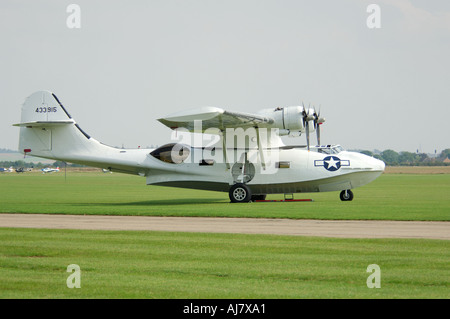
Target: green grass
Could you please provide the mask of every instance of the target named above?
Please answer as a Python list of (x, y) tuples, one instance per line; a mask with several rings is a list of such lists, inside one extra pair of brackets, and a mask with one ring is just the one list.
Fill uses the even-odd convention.
[[(269, 218), (318, 219), (367, 219), (390, 220), (450, 220), (450, 174), (423, 175), (385, 174), (370, 184), (354, 190), (355, 198), (352, 202), (340, 202), (338, 192), (302, 194), (295, 194), (295, 198), (312, 198), (315, 202), (230, 204), (227, 193), (214, 192), (153, 186), (145, 186), (145, 178), (120, 174), (106, 174), (94, 172), (84, 173), (68, 173), (66, 182), (63, 172), (52, 174), (31, 173), (19, 174), (0, 174), (0, 212), (7, 213), (99, 214), (122, 215), (190, 216), (262, 217)], [(269, 195), (267, 199), (281, 199), (283, 195)]]
[[(431, 240), (353, 239), (310, 238), (306, 237), (155, 232), (93, 231), (29, 229), (12, 229), (2, 228), (0, 234), (0, 298), (224, 298), (420, 298), (450, 298), (450, 253), (447, 241)], [(378, 264), (381, 269), (381, 289), (367, 289), (366, 281), (369, 274), (366, 270), (369, 264)], [(81, 289), (68, 289), (65, 280), (71, 274), (66, 271), (68, 264), (78, 264), (81, 269)]]
[[(0, 298), (244, 298), (248, 299), (287, 298), (450, 298), (450, 248), (447, 240), (394, 239), (348, 239), (282, 236), (157, 232), (96, 231), (0, 228)], [(314, 198), (313, 202), (230, 204), (226, 193), (146, 186), (143, 178), (128, 175), (91, 173), (68, 173), (66, 182), (62, 173), (44, 175), (39, 173), (13, 174), (0, 174), (0, 213), (99, 214), (128, 215), (262, 217), (275, 218), (426, 220), (450, 220), (450, 175), (383, 175), (371, 184), (355, 190), (355, 199), (351, 202), (341, 202), (337, 193), (296, 194), (296, 198)], [(371, 264), (378, 264), (381, 269), (381, 289), (368, 289), (366, 267)], [(69, 289), (66, 285), (69, 264), (78, 264), (81, 269), (81, 289)], [(279, 194), (268, 198), (283, 198)]]

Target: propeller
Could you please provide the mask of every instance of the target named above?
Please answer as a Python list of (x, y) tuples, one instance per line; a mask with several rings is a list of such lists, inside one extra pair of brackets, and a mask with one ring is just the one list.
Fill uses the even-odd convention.
[(314, 111), (313, 115), (314, 119), (314, 129), (316, 130), (317, 140), (318, 145), (321, 145), (320, 140), (320, 125), (325, 122), (325, 119), (320, 117), (320, 105), (319, 108), (319, 112), (317, 113), (315, 108), (314, 106)]
[(308, 151), (310, 150), (310, 146), (309, 125), (309, 121), (313, 121), (314, 125), (314, 129), (316, 130), (317, 142), (319, 146), (320, 144), (320, 125), (325, 122), (324, 118), (320, 117), (320, 105), (319, 108), (319, 112), (317, 112), (315, 107), (314, 105), (314, 109), (313, 114), (310, 114), (310, 106), (306, 109), (303, 102), (302, 103), (303, 110), (302, 112), (302, 116), (303, 126), (305, 127)]
[(310, 116), (309, 113), (309, 106), (308, 109), (308, 113), (302, 101), (302, 105), (303, 109), (302, 113), (303, 119), (302, 117), (303, 123), (304, 128), (305, 126), (306, 133), (307, 145), (308, 151), (310, 150), (310, 146), (309, 127), (309, 121), (314, 119), (314, 117)]

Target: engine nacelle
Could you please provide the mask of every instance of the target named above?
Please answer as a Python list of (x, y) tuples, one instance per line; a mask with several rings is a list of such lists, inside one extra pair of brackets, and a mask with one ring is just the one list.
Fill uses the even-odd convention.
[(303, 118), (302, 114), (303, 108), (299, 106), (291, 106), (284, 108), (284, 128), (293, 131), (299, 131), (303, 129)]
[[(289, 106), (287, 107), (279, 107), (275, 109), (266, 109), (258, 113), (274, 120), (270, 125), (270, 127), (279, 129), (284, 131), (296, 132), (294, 131), (302, 132), (304, 131), (303, 120), (303, 106)], [(308, 114), (312, 114), (308, 118), (310, 121), (314, 119), (313, 115), (313, 110), (310, 108)], [(310, 131), (312, 126), (314, 126), (310, 124)]]

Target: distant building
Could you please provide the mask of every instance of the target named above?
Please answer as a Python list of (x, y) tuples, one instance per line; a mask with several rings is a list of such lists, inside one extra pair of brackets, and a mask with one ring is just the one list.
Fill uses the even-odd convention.
[(450, 163), (450, 159), (448, 157), (442, 162), (445, 163)]

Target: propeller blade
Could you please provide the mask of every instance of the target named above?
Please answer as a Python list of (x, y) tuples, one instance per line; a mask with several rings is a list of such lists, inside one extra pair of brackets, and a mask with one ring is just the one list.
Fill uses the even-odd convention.
[(314, 127), (316, 131), (317, 141), (318, 145), (321, 145), (320, 140), (320, 123), (321, 125), (324, 121), (324, 119), (320, 118), (320, 105), (319, 107), (319, 111), (317, 114), (315, 106), (314, 108), (314, 115), (313, 113), (314, 121)]
[(308, 152), (310, 149), (310, 144), (309, 129), (309, 121), (306, 121), (306, 127), (305, 125), (306, 132), (307, 146)]
[(319, 116), (316, 110), (315, 105), (314, 108), (314, 115), (313, 113), (314, 119), (314, 129), (316, 130), (317, 144), (320, 145), (320, 127), (318, 121)]
[(302, 102), (302, 109), (303, 107), (302, 114), (302, 122), (304, 128), (306, 125), (306, 119), (307, 115), (305, 109), (303, 101)]
[(303, 108), (302, 112), (303, 120), (303, 124), (305, 124), (306, 117), (307, 115), (305, 107), (303, 101), (302, 102), (302, 108)]
[(309, 108), (307, 112), (303, 102), (302, 100), (302, 105), (303, 109), (302, 114), (303, 127), (304, 125), (306, 132), (307, 146), (308, 152), (310, 149), (310, 144), (309, 127), (309, 121), (312, 120), (310, 116), (309, 115)]
[(317, 140), (318, 145), (321, 145), (320, 140), (320, 126), (321, 125), (317, 124), (316, 132)]

